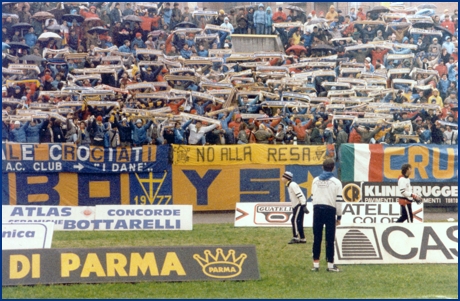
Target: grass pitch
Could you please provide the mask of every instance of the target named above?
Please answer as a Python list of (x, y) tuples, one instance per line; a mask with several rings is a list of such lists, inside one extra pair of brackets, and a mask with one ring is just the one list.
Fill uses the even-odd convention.
[(287, 244), (291, 237), (291, 228), (234, 228), (232, 224), (197, 224), (192, 231), (130, 231), (54, 232), (52, 248), (85, 248), (135, 246), (227, 245), (255, 244), (257, 253), (261, 278), (257, 281), (157, 282), (133, 283), (48, 285), (13, 287), (2, 287), (2, 299), (9, 298), (47, 298), (71, 299), (76, 298), (120, 299), (153, 298), (201, 298), (205, 299), (226, 298), (261, 298), (265, 299), (278, 298), (359, 298), (458, 298), (458, 265), (452, 264), (360, 265), (341, 265), (342, 273), (329, 273), (325, 271), (326, 263), (322, 258), (320, 273), (310, 272), (311, 265), (312, 233), (311, 228), (305, 228), (308, 244), (291, 245)]

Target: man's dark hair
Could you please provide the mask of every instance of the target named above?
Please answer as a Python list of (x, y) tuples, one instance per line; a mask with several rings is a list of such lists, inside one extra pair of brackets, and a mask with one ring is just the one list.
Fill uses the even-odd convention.
[(401, 172), (404, 176), (405, 175), (408, 169), (413, 167), (409, 164), (407, 163), (405, 164), (403, 164), (401, 168)]
[(335, 166), (335, 163), (333, 159), (330, 158), (326, 159), (323, 163), (323, 170), (327, 172), (332, 172)]

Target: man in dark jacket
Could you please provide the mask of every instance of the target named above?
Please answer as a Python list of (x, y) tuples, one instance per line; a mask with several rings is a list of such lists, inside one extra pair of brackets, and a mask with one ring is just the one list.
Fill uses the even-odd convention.
[(312, 130), (310, 139), (312, 145), (319, 145), (323, 144), (322, 138), (320, 133), (319, 128), (321, 126), (321, 122), (319, 121), (318, 120), (315, 124), (314, 128)]
[(121, 22), (122, 13), (120, 9), (120, 3), (116, 3), (114, 8), (110, 11), (110, 17), (112, 24), (116, 24), (114, 23), (118, 22), (122, 23)]
[(431, 139), (433, 144), (443, 144), (443, 133), (441, 129), (441, 125), (439, 121), (437, 121), (433, 123), (431, 129)]
[(115, 123), (118, 129), (118, 130), (120, 137), (120, 146), (123, 147), (130, 147), (132, 143), (132, 130), (130, 125), (128, 122), (126, 117), (123, 117), (121, 121), (122, 122), (117, 122)]
[(240, 8), (238, 15), (237, 14), (236, 19), (238, 26), (235, 30), (235, 33), (240, 34), (247, 34), (248, 26), (248, 20), (245, 14), (244, 13), (244, 8)]

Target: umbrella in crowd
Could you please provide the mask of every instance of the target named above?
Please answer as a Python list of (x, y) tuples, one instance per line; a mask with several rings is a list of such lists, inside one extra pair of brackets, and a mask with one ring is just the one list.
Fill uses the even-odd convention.
[(4, 49), (8, 49), (11, 47), (6, 43), (2, 42), (2, 51), (6, 50)]
[(62, 37), (55, 33), (51, 32), (46, 32), (42, 34), (38, 37), (39, 42), (40, 41), (46, 41), (52, 39), (62, 40)]
[(287, 9), (303, 13), (305, 13), (305, 10), (297, 6), (291, 5), (287, 6), (286, 9)]
[(125, 17), (123, 17), (124, 22), (125, 21), (138, 22), (142, 22), (142, 19), (140, 17), (133, 15), (129, 15)]
[(412, 23), (412, 27), (416, 28), (420, 28), (424, 29), (429, 28), (434, 26), (434, 23), (433, 22), (425, 21), (419, 21), (417, 22), (413, 24)]
[(437, 6), (433, 4), (429, 3), (425, 4), (423, 4), (418, 6), (417, 8), (420, 9), (432, 9), (436, 10), (437, 8)]
[(421, 15), (430, 16), (430, 17), (435, 15), (435, 11), (432, 9), (423, 9), (415, 13), (417, 15)]
[(19, 30), (19, 31), (21, 35), (22, 37), (23, 35), (23, 31), (26, 30), (30, 30), (28, 29), (32, 27), (33, 26), (28, 23), (17, 23), (12, 26), (12, 28), (15, 30)]
[(323, 18), (318, 18), (314, 19), (308, 22), (309, 25), (311, 25), (323, 23), (327, 23), (328, 21), (327, 19)]
[(433, 26), (435, 30), (439, 30), (442, 31), (443, 37), (450, 36), (452, 36), (452, 33), (446, 28), (438, 24), (433, 24)]
[(30, 61), (39, 62), (47, 60), (39, 56), (35, 55), (26, 55), (24, 56), (19, 58), (19, 60), (24, 61)]
[(188, 22), (182, 22), (177, 24), (176, 24), (174, 28), (176, 29), (177, 28), (196, 28), (196, 25), (194, 23)]
[(166, 32), (162, 30), (157, 30), (153, 31), (152, 30), (149, 34), (148, 32), (148, 36), (156, 37), (160, 37), (158, 36), (166, 34)]
[(99, 19), (101, 18), (96, 17), (92, 17), (90, 18), (86, 18), (83, 22), (84, 26), (85, 25), (90, 22), (94, 25), (92, 26), (104, 26), (103, 22)]
[(17, 42), (11, 42), (7, 44), (11, 47), (9, 48), (18, 49), (30, 49), (30, 46), (26, 45), (28, 44)]
[(55, 31), (58, 30), (62, 30), (62, 26), (60, 25), (55, 24), (47, 27), (45, 27), (49, 30)]
[(89, 32), (88, 33), (92, 34), (96, 32), (98, 34), (103, 34), (109, 31), (107, 30), (109, 29), (104, 28), (100, 26), (96, 26), (98, 27), (93, 27), (87, 31)]
[(312, 47), (311, 49), (313, 50), (320, 51), (329, 51), (336, 52), (336, 51), (335, 47), (325, 44), (320, 43), (322, 44), (317, 44), (317, 45)]
[(19, 18), (20, 17), (16, 14), (14, 14), (2, 13), (2, 19), (5, 19), (9, 17), (10, 18), (18, 20)]
[(62, 16), (62, 20), (69, 22), (73, 22), (73, 20), (75, 20), (79, 23), (83, 22), (86, 19), (83, 16), (74, 14), (66, 14)]
[(17, 29), (24, 28), (22, 29), (27, 29), (31, 27), (32, 27), (32, 25), (28, 23), (17, 23), (13, 25), (12, 28)]
[(301, 45), (294, 45), (290, 47), (286, 50), (286, 53), (292, 52), (293, 50), (296, 55), (300, 55), (300, 52), (305, 51), (305, 52), (307, 51), (305, 47)]
[(374, 13), (385, 13), (390, 11), (390, 9), (384, 6), (376, 6), (374, 7), (367, 12)]
[(49, 12), (41, 11), (42, 12), (38, 12), (33, 15), (32, 18), (42, 21), (47, 19), (54, 18), (55, 16)]

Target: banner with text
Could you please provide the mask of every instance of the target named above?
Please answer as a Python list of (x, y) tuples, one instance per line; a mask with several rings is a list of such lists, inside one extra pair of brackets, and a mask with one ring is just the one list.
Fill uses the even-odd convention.
[(196, 165), (246, 165), (250, 164), (279, 165), (322, 165), (325, 158), (326, 149), (325, 145), (312, 146), (302, 145), (278, 145), (256, 144), (248, 144), (244, 145), (224, 145), (202, 146), (178, 145), (172, 145), (173, 153), (173, 164), (181, 166)]
[(29, 173), (37, 173), (41, 174), (46, 173), (67, 172), (71, 173), (75, 172), (82, 173), (124, 173), (161, 172), (168, 169), (169, 161), (169, 154), (170, 146), (165, 145), (159, 146), (150, 145), (139, 147), (121, 147), (116, 149), (93, 146), (88, 147), (67, 143), (60, 144), (8, 143), (2, 143), (2, 172)]
[(401, 146), (390, 146), (379, 144), (342, 144), (340, 150), (341, 153), (340, 166), (342, 166), (341, 179), (344, 182), (396, 182), (401, 172), (401, 166), (406, 163), (411, 164), (413, 169), (411, 180), (415, 182), (458, 182), (458, 149), (456, 145), (435, 145), (413, 144)]
[(340, 264), (399, 264), (410, 263), (414, 264), (427, 263), (449, 263), (458, 264), (458, 223), (428, 223), (420, 224), (402, 223), (404, 224), (386, 225), (381, 224), (371, 225), (367, 225), (341, 226), (337, 227), (335, 245), (336, 250), (335, 263)]
[[(397, 182), (390, 183), (374, 182), (354, 182), (350, 183), (344, 183), (342, 194), (345, 201), (354, 203), (355, 202), (397, 202), (400, 194), (397, 184)], [(445, 206), (458, 206), (458, 182), (434, 182), (430, 183), (424, 182), (410, 182), (414, 193), (422, 197), (425, 206), (436, 206), (440, 205)]]
[(96, 208), (96, 218), (94, 221), (94, 230), (192, 230), (193, 226), (193, 214), (191, 205), (167, 205), (145, 206), (122, 206), (98, 205)]
[(51, 248), (53, 234), (54, 224), (53, 222), (39, 222), (25, 224), (7, 223), (2, 222), (2, 250), (36, 249), (47, 248)]
[(171, 165), (166, 169), (160, 172), (126, 173), (41, 173), (2, 173), (2, 205), (24, 205), (71, 206), (118, 205), (163, 205), (172, 204), (172, 184)]
[(2, 250), (2, 286), (47, 284), (86, 283), (124, 282), (180, 281), (240, 280), (256, 280), (260, 278), (255, 246), (191, 246), (169, 247), (114, 247), (106, 248), (23, 250)]
[(222, 210), (235, 210), (236, 203), (284, 202), (287, 194), (287, 189), (282, 182), (280, 178), (285, 171), (291, 171), (294, 175), (293, 181), (298, 183), (307, 198), (311, 195), (311, 184), (314, 178), (322, 173), (322, 166), (280, 165), (266, 165), (258, 164), (247, 166), (230, 165), (214, 166), (173, 166), (173, 194), (174, 204), (192, 204), (195, 211)]
[[(236, 203), (234, 227), (291, 227), (292, 208), (290, 202), (279, 203)], [(342, 203), (342, 217), (341, 221), (342, 225), (366, 223), (364, 224), (395, 223), (400, 215), (400, 205), (397, 203), (360, 203), (356, 204)], [(413, 211), (414, 223), (423, 223), (423, 205), (418, 205), (413, 203)], [(313, 206), (311, 202), (307, 202), (307, 208), (311, 213), (304, 215), (304, 227), (312, 227), (313, 223)]]
[(8, 206), (2, 205), (2, 223), (25, 223), (48, 222), (54, 223), (54, 231), (71, 230), (94, 230), (93, 222), (95, 218), (95, 206)]
[(55, 225), (54, 230), (68, 231), (89, 230), (192, 230), (193, 224), (193, 214), (191, 205), (157, 205), (153, 206), (111, 205), (98, 205), (93, 207), (71, 206), (2, 206), (2, 223), (22, 223), (53, 222)]

